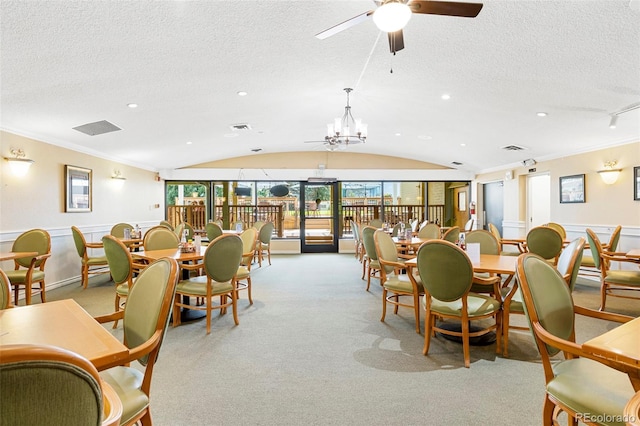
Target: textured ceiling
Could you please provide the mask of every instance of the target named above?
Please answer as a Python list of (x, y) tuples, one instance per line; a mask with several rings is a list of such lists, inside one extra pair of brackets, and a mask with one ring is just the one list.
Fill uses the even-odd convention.
[[(385, 38), (370, 20), (322, 41), (313, 35), (376, 6), (370, 1), (1, 1), (0, 127), (11, 132), (153, 170), (172, 169), (251, 154), (251, 148), (261, 148), (263, 153), (318, 150), (323, 145), (302, 143), (323, 138), (327, 124), (344, 111), (346, 86), (354, 88), (351, 100), (354, 115), (369, 124), (368, 142), (350, 147), (348, 151), (404, 157), (446, 166), (457, 160), (468, 171), (488, 170), (532, 158), (548, 158), (640, 140), (640, 109), (620, 115), (616, 130), (608, 129), (609, 114), (640, 102), (640, 11), (630, 7), (630, 0), (576, 1), (486, 1), (477, 19), (414, 15), (404, 31), (405, 49), (392, 57)], [(109, 121), (123, 130), (92, 137), (79, 132), (72, 127), (103, 120)], [(529, 150), (511, 153), (500, 148), (514, 143)], [(252, 130), (232, 131), (231, 124), (249, 123)], [(441, 99), (443, 92), (452, 95), (448, 102)], [(538, 111), (548, 112), (547, 118), (536, 117)], [(138, 109), (128, 109), (127, 103), (138, 103)]]

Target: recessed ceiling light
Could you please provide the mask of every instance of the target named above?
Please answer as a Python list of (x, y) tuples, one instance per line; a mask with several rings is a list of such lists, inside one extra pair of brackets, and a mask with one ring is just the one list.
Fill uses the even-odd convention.
[(396, 136), (400, 136), (403, 135), (399, 132), (396, 132), (395, 135)]
[(237, 95), (241, 96), (245, 96), (249, 93), (245, 91), (239, 91), (238, 90)]
[(187, 141), (186, 143), (187, 145), (191, 145), (192, 143), (192, 141)]
[(452, 97), (448, 94), (443, 94), (441, 97), (441, 99), (446, 100), (448, 100)]
[(546, 117), (548, 114), (545, 112), (537, 112), (536, 116), (537, 115), (539, 117)]
[(137, 108), (138, 106), (138, 104), (134, 103), (130, 103), (126, 105), (129, 106), (127, 107), (134, 109), (132, 108)]
[(465, 143), (461, 143), (460, 145), (461, 147), (465, 147), (467, 145)]

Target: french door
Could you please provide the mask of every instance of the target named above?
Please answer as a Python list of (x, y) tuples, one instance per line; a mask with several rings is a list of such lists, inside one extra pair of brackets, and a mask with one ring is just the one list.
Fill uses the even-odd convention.
[(319, 183), (301, 182), (300, 203), (300, 227), (301, 249), (301, 253), (314, 253), (325, 252), (338, 253), (338, 222), (337, 183)]

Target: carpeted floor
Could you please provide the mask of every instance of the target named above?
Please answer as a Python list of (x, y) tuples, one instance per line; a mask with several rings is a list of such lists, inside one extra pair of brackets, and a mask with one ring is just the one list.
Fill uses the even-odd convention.
[[(381, 287), (373, 280), (370, 292), (365, 292), (366, 282), (361, 280), (361, 265), (349, 254), (273, 255), (273, 265), (252, 268), (254, 305), (249, 306), (244, 291), (239, 302), (240, 326), (234, 326), (232, 315), (219, 316), (215, 312), (211, 335), (206, 335), (204, 319), (168, 329), (154, 374), (152, 386), (152, 414), (157, 425), (508, 425), (540, 425), (544, 392), (543, 370), (529, 332), (512, 331), (510, 335), (510, 358), (495, 355), (495, 345), (471, 348), (471, 368), (464, 368), (461, 345), (437, 337), (432, 342), (429, 356), (422, 356), (423, 335), (415, 334), (412, 310), (402, 308), (397, 316), (389, 310), (385, 323), (381, 322)], [(88, 290), (72, 285), (49, 291), (48, 300), (73, 297), (93, 316), (113, 311), (114, 295), (113, 284), (103, 277), (92, 278)], [(580, 279), (574, 295), (578, 304), (594, 308), (598, 306), (598, 284)], [(577, 328), (578, 342), (601, 333), (614, 325), (580, 318)], [(624, 300), (610, 299), (609, 310), (638, 316), (640, 310)], [(524, 318), (515, 318), (512, 322), (524, 325)], [(121, 339), (120, 328), (112, 332)]]

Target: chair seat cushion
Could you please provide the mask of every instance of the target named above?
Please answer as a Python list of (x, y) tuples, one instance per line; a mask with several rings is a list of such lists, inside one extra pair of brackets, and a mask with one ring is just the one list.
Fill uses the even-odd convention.
[[(473, 293), (469, 293), (467, 299), (468, 316), (471, 318), (490, 314), (499, 310), (501, 305), (499, 301), (491, 297)], [(431, 311), (435, 313), (440, 313), (444, 315), (460, 315), (462, 307), (462, 301), (461, 299), (451, 302), (445, 302), (432, 298), (431, 305)]]
[(119, 284), (116, 288), (116, 293), (121, 296), (127, 296), (129, 293), (129, 285), (126, 283), (121, 283), (123, 284)]
[(121, 420), (121, 424), (125, 424), (143, 411), (149, 404), (149, 397), (140, 389), (143, 381), (143, 373), (134, 368), (119, 366), (100, 372), (100, 377), (114, 389), (122, 403), (123, 407), (123, 412)]
[(108, 264), (106, 256), (99, 256), (97, 257), (90, 257), (84, 262), (88, 265), (104, 265)]
[[(519, 287), (512, 298), (509, 307), (509, 311), (515, 313), (520, 313), (524, 314), (524, 307), (523, 303), (522, 294)], [(508, 287), (506, 288), (501, 288), (501, 291), (503, 302), (512, 288)]]
[[(384, 287), (388, 290), (394, 292), (409, 293), (413, 293), (413, 285), (407, 275), (391, 275), (384, 283)], [(418, 286), (418, 292), (422, 293), (424, 292), (421, 280), (419, 276), (414, 276), (417, 282)]]
[[(9, 270), (5, 272), (10, 281), (12, 285), (19, 284), (23, 284), (25, 283), (28, 270), (26, 269), (21, 269), (17, 270)], [(43, 281), (45, 277), (44, 271), (34, 270), (31, 278), (32, 282), (36, 282)]]
[(578, 413), (590, 414), (594, 416), (607, 416), (621, 421), (606, 424), (625, 426), (623, 419), (623, 410), (626, 403), (634, 394), (633, 388), (626, 374), (584, 357), (559, 362), (552, 367), (556, 375), (547, 385), (547, 393)]
[(238, 270), (236, 274), (236, 278), (239, 280), (245, 279), (246, 278), (250, 276), (250, 272), (248, 268), (245, 266), (241, 266), (243, 265), (239, 266)]
[(609, 283), (619, 284), (631, 286), (636, 286), (640, 287), (640, 271), (628, 271), (616, 270), (614, 271), (609, 271), (606, 276), (605, 281)]
[[(176, 287), (176, 293), (198, 296), (207, 296), (207, 275), (192, 278), (179, 282)], [(217, 295), (229, 293), (233, 290), (233, 285), (229, 282), (220, 283), (218, 282), (212, 281), (212, 295)]]
[(593, 257), (589, 255), (585, 254), (584, 253), (580, 264), (582, 266), (583, 266), (595, 268), (595, 265)]
[(370, 260), (369, 263), (369, 267), (372, 269), (379, 269), (381, 268), (380, 264), (378, 260)]

